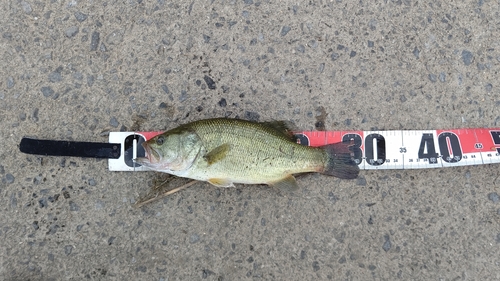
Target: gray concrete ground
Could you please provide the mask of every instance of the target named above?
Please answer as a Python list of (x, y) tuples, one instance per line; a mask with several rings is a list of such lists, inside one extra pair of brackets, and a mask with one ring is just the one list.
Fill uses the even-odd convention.
[(155, 173), (109, 172), (105, 160), (31, 156), (17, 151), (22, 136), (64, 140), (107, 141), (106, 132), (124, 130), (163, 130), (197, 119), (222, 116), (259, 120), (290, 120), (300, 129), (324, 128), (328, 130), (357, 129), (428, 129), (500, 126), (499, 66), (500, 62), (500, 10), (499, 1), (310, 1), (296, 2), (256, 0), (220, 1), (62, 1), (4, 0), (0, 14), (0, 113), (2, 144), (0, 151), (0, 275), (2, 280), (327, 280), (498, 280), (500, 276), (500, 216), (498, 164), (448, 169), (394, 171), (362, 171), (357, 180), (349, 181), (318, 175), (300, 176), (301, 191), (291, 198), (265, 186), (242, 186), (225, 190), (202, 183), (141, 209), (134, 209), (131, 204), (149, 189)]

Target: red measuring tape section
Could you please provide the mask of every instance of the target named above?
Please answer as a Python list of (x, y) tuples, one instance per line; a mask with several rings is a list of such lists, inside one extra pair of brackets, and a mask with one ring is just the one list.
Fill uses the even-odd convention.
[[(297, 142), (303, 145), (317, 146), (344, 141), (353, 141), (353, 156), (361, 169), (413, 169), (447, 167), (500, 163), (500, 128), (493, 129), (468, 129), (446, 130), (362, 131), (310, 131), (296, 132)], [(141, 143), (162, 132), (111, 132), (109, 138), (109, 143), (122, 143), (120, 159), (109, 159), (109, 169), (113, 171), (142, 171), (146, 169), (133, 162), (134, 158), (144, 156), (144, 152)]]
[(428, 130), (388, 131), (326, 131), (322, 132), (314, 131), (301, 132), (297, 134), (299, 142), (304, 145), (317, 146), (343, 141), (353, 141), (356, 149), (354, 157), (359, 164), (361, 169), (410, 169), (444, 167), (500, 163), (500, 129), (458, 129), (456, 130)]

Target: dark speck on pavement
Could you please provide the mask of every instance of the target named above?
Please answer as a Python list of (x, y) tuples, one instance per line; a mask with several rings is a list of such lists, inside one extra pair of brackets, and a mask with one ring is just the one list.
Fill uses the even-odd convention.
[(467, 50), (463, 50), (462, 53), (462, 59), (465, 65), (467, 66), (471, 64), (472, 64), (474, 58), (472, 52), (471, 52)]
[(109, 124), (113, 127), (117, 128), (119, 125), (119, 123), (117, 119), (115, 118), (117, 117), (112, 117), (109, 122)]
[(489, 201), (490, 199), (493, 203), (497, 203), (500, 202), (500, 196), (495, 192), (491, 192), (493, 193), (489, 193), (488, 195)]
[(42, 87), (41, 89), (42, 93), (45, 97), (49, 97), (53, 95), (54, 94), (54, 90), (49, 86), (45, 86), (47, 87)]
[(385, 252), (389, 251), (391, 249), (392, 245), (392, 244), (390, 240), (390, 236), (388, 235), (384, 235), (384, 242), (382, 247)]
[(207, 85), (210, 90), (215, 90), (216, 88), (216, 84), (212, 78), (206, 75), (204, 77), (204, 81), (205, 81)]
[(5, 182), (9, 184), (13, 183), (15, 179), (15, 177), (11, 174), (9, 173), (5, 175)]
[(291, 27), (287, 26), (283, 26), (281, 30), (280, 35), (283, 36), (287, 35), (288, 33), (291, 29)]
[(82, 22), (86, 20), (88, 16), (88, 15), (78, 11), (77, 10), (74, 14), (74, 15), (77, 20), (77, 21)]

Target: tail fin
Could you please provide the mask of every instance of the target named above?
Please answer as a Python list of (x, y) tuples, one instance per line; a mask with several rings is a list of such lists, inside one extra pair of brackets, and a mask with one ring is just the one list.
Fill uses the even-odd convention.
[(337, 177), (343, 179), (356, 179), (359, 173), (359, 168), (353, 158), (353, 153), (349, 148), (353, 145), (349, 142), (340, 142), (338, 143), (330, 144), (320, 147), (326, 152), (327, 156), (327, 161), (324, 170), (321, 172), (324, 174)]

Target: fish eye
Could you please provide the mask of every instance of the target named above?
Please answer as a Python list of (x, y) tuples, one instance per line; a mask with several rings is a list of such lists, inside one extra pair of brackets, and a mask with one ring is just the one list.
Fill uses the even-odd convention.
[(156, 139), (156, 144), (158, 145), (162, 145), (164, 143), (165, 139), (163, 136), (161, 136)]

